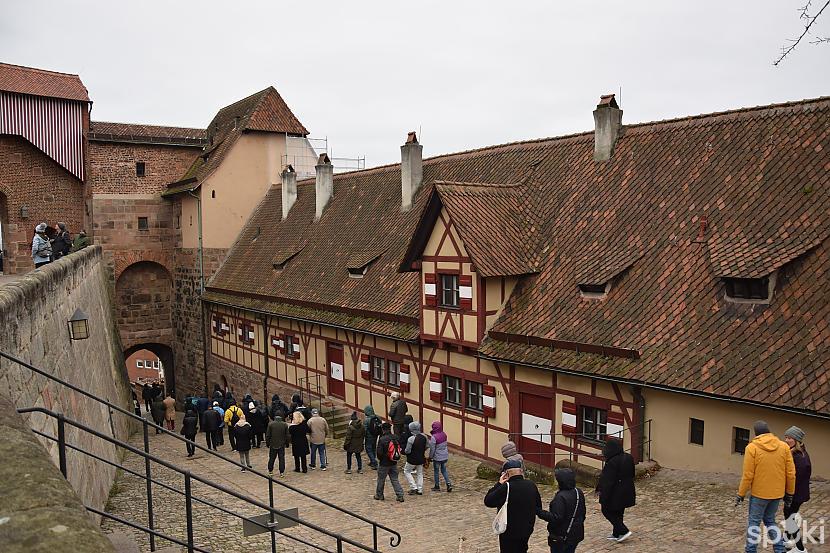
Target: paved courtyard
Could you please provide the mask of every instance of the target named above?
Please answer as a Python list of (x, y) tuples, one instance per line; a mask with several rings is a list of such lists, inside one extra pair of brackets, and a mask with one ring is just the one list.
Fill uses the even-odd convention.
[[(432, 469), (427, 471), (424, 496), (406, 496), (405, 503), (396, 503), (388, 482), (385, 503), (372, 500), (376, 472), (344, 475), (345, 459), (340, 440), (329, 441), (329, 470), (293, 473), (293, 461), (289, 456), (285, 482), (399, 531), (404, 539), (398, 548), (391, 548), (383, 532), (379, 546), (384, 551), (478, 553), (498, 551), (497, 541), (489, 529), (495, 512), (483, 506), (483, 496), (492, 483), (475, 478), (477, 461), (453, 454), (449, 465), (455, 491), (435, 493), (428, 490), (432, 485)], [(746, 507), (733, 507), (736, 483), (732, 476), (665, 470), (637, 484), (638, 505), (630, 510), (626, 521), (635, 534), (630, 541), (619, 545), (605, 540), (611, 530), (590, 494), (585, 539), (578, 550), (590, 552), (616, 551), (665, 553), (730, 552), (744, 551), (742, 540)], [(267, 481), (249, 473), (242, 473), (231, 465), (202, 452), (187, 460), (183, 444), (167, 436), (151, 436), (152, 453), (223, 485), (268, 502)], [(194, 535), (199, 545), (212, 551), (270, 551), (270, 541), (266, 534), (243, 538), (241, 519), (194, 503)], [(281, 509), (297, 507), (303, 519), (371, 545), (371, 528), (358, 520), (314, 502), (290, 490), (275, 486), (276, 506)], [(145, 482), (127, 473), (121, 477), (109, 503), (112, 513), (146, 523)], [(154, 486), (156, 528), (181, 539), (186, 536), (184, 497)], [(813, 484), (813, 499), (801, 509), (807, 519), (830, 518), (830, 483), (820, 482)], [(194, 483), (193, 494), (241, 514), (258, 514), (262, 512), (222, 493)], [(287, 531), (325, 549), (336, 550), (333, 540), (306, 529), (293, 528)], [(153, 476), (168, 484), (183, 490), (183, 477), (155, 464)], [(530, 551), (547, 552), (545, 523), (537, 521)], [(320, 548), (304, 546), (285, 537), (277, 537), (278, 551), (314, 551)], [(267, 448), (251, 450), (253, 468), (267, 472)], [(143, 459), (128, 454), (125, 461), (129, 468), (144, 473)], [(551, 500), (555, 489), (545, 486), (540, 489), (545, 506)], [(128, 529), (147, 552), (149, 548), (145, 535)], [(807, 548), (813, 553), (830, 550), (830, 545), (814, 545)], [(105, 530), (125, 530), (120, 524), (104, 521)], [(236, 460), (227, 442), (219, 452)], [(141, 444), (140, 435), (133, 438), (135, 445)], [(196, 439), (203, 444), (202, 433)], [(159, 546), (171, 545), (161, 540)]]

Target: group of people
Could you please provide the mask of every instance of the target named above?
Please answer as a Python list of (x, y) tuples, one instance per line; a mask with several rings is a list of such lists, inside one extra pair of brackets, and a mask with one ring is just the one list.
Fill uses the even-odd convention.
[[(142, 387), (142, 396), (147, 412), (149, 412), (153, 421), (157, 426), (161, 426), (171, 431), (175, 430), (176, 411), (175, 409), (176, 403), (174, 397), (174, 393), (171, 389), (165, 397), (164, 391), (157, 381), (151, 385), (145, 383)], [(134, 393), (133, 399), (136, 409), (136, 414), (140, 416), (140, 407)], [(157, 427), (156, 434), (161, 433)]]
[(57, 260), (66, 255), (89, 246), (89, 240), (84, 229), (73, 240), (65, 222), (58, 222), (51, 230), (46, 223), (41, 222), (35, 228), (35, 232), (32, 242), (31, 255), (36, 268)]

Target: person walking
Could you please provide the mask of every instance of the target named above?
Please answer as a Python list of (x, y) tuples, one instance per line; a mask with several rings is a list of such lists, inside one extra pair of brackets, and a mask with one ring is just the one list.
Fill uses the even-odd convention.
[(603, 448), (603, 454), (605, 461), (595, 492), (599, 494), (602, 515), (612, 524), (612, 534), (607, 538), (613, 541), (622, 542), (631, 537), (632, 533), (624, 523), (624, 515), (625, 509), (634, 506), (636, 502), (636, 495), (634, 483), (635, 469), (635, 464), (631, 455), (623, 450), (622, 443), (619, 439), (609, 438)]
[(250, 423), (249, 417), (251, 412), (254, 408), (253, 402), (254, 401), (250, 393), (244, 395), (241, 406), (243, 412), (246, 419)]
[(292, 414), (292, 421), (289, 427), (289, 432), (291, 439), (291, 447), (294, 459), (295, 466), (294, 471), (308, 473), (307, 462), (307, 458), (309, 451), (309, 446), (307, 436), (309, 432), (308, 425), (301, 412), (297, 410)]
[(274, 462), (278, 459), (279, 476), (284, 478), (285, 468), (285, 449), (290, 443), (291, 438), (288, 425), (282, 417), (276, 417), (268, 426), (266, 431), (265, 440), (266, 445), (269, 449), (268, 474), (273, 477)]
[(224, 418), (225, 410), (221, 406), (221, 400), (214, 400), (212, 409), (219, 414), (219, 427), (215, 433), (214, 441), (214, 445), (224, 445), (224, 431), (225, 423)]
[(378, 461), (376, 455), (376, 447), (377, 441), (382, 432), (381, 428), (382, 422), (380, 418), (375, 413), (374, 409), (370, 404), (364, 407), (364, 422), (363, 420), (365, 435), (365, 448), (370, 468), (377, 471)]
[(363, 422), (359, 418), (358, 413), (353, 411), (350, 422), (346, 430), (346, 435), (344, 441), (343, 448), (346, 453), (347, 459), (347, 467), (344, 473), (348, 474), (352, 474), (352, 456), (354, 455), (356, 459), (357, 469), (358, 474), (363, 474), (361, 452), (363, 451), (366, 435)]
[(204, 410), (201, 416), (201, 427), (205, 435), (206, 444), (208, 449), (217, 450), (218, 446), (217, 440), (218, 438), (217, 433), (219, 429), (221, 418), (218, 412), (211, 408)]
[(229, 406), (226, 409), (224, 419), (225, 425), (228, 430), (229, 443), (233, 451), (237, 451), (235, 436), (235, 432), (236, 424), (240, 418), (244, 417), (243, 411), (236, 405), (235, 401), (231, 398)]
[(133, 403), (134, 410), (134, 414), (139, 417), (141, 417), (142, 416), (140, 403), (139, 403), (137, 394), (136, 393), (134, 389), (131, 392)]
[(326, 420), (320, 416), (318, 409), (312, 409), (312, 416), (307, 422), (310, 434), (311, 452), (311, 459), (309, 467), (313, 471), (316, 467), (316, 457), (319, 452), (320, 470), (327, 471), (326, 440), (330, 432), (329, 426)]
[(392, 425), (385, 421), (382, 425), (382, 434), (378, 440), (376, 450), (379, 463), (377, 474), (376, 492), (374, 496), (375, 500), (384, 501), (384, 495), (385, 481), (388, 476), (397, 498), (397, 502), (404, 502), (404, 493), (399, 481), (398, 474), (397, 463), (400, 458), (401, 450), (400, 444), (396, 436), (392, 434)]
[(390, 397), (393, 401), (389, 410), (389, 417), (392, 422), (394, 428), (394, 432), (398, 439), (401, 440), (406, 430), (406, 417), (408, 409), (407, 404), (399, 392), (391, 392)]
[(271, 405), (269, 409), (269, 417), (272, 421), (279, 419), (285, 421), (286, 416), (288, 416), (289, 412), (288, 406), (280, 400), (279, 396), (275, 394), (272, 396), (272, 400)]
[(198, 431), (198, 417), (196, 411), (193, 409), (188, 409), (185, 414), (183, 421), (182, 428), (180, 432), (189, 442), (185, 444), (188, 453), (187, 457), (192, 457), (195, 453), (196, 448), (195, 444), (191, 443), (190, 442), (194, 442)]
[(165, 416), (166, 428), (171, 431), (175, 431), (175, 421), (176, 417), (175, 404), (176, 404), (175, 400), (172, 396), (172, 391), (164, 398), (163, 403), (165, 407)]
[(487, 493), (484, 499), (485, 507), (499, 509), (507, 502), (507, 523), (506, 530), (499, 535), (499, 545), (501, 553), (526, 553), (528, 549), (528, 542), (534, 530), (537, 513), (542, 507), (541, 498), (536, 484), (530, 480), (524, 478), (521, 463), (516, 460), (508, 460), (502, 467), (502, 473), (498, 481)]
[(795, 468), (795, 491), (789, 506), (784, 505), (785, 529), (788, 544), (794, 547), (794, 551), (801, 552), (805, 551), (801, 534), (802, 521), (799, 511), (801, 505), (810, 500), (811, 461), (804, 442), (805, 432), (797, 426), (792, 426), (784, 434), (784, 441), (790, 448)]
[(413, 415), (407, 414), (404, 419), (404, 428), (402, 433), (398, 437), (403, 448), (405, 448), (411, 434), (409, 426), (414, 420)]
[(142, 387), (142, 399), (145, 406), (146, 412), (150, 412), (152, 400), (153, 399), (152, 394), (152, 389), (149, 384), (145, 383)]
[(253, 434), (255, 439), (253, 446), (254, 447), (259, 449), (264, 441), (265, 433), (267, 427), (268, 419), (267, 411), (257, 399), (249, 404), (249, 411), (248, 420), (251, 425)]
[(558, 486), (558, 490), (551, 502), (547, 511), (540, 508), (536, 513), (538, 517), (547, 522), (548, 538), (551, 553), (574, 553), (579, 543), (584, 540), (584, 524), (586, 517), (586, 505), (584, 493), (576, 485), (575, 473), (569, 468), (555, 470), (555, 476)]
[(46, 223), (39, 223), (35, 228), (35, 234), (32, 243), (31, 254), (35, 267), (38, 268), (52, 261), (52, 257), (53, 253), (51, 243), (46, 233), (47, 227)]
[[(153, 400), (151, 404), (151, 416), (154, 423), (158, 426), (163, 426), (165, 418), (166, 412), (166, 408), (163, 402), (163, 400), (160, 396), (156, 396)], [(156, 434), (161, 434), (160, 430), (156, 427)]]
[(56, 235), (52, 242), (53, 259), (56, 260), (64, 256), (69, 254), (72, 246), (72, 239), (66, 227), (66, 223), (59, 222), (55, 225)]
[(421, 426), (419, 422), (414, 421), (409, 424), (409, 435), (404, 452), (407, 456), (407, 460), (404, 466), (404, 475), (410, 487), (409, 495), (423, 495), (423, 480), (424, 466), (428, 458), (427, 452), (430, 451), (429, 445), (429, 441), (426, 435), (421, 432)]
[(431, 426), (431, 435), (429, 443), (430, 451), (434, 472), (434, 485), (431, 491), (440, 492), (440, 475), (443, 475), (447, 493), (452, 492), (453, 488), (447, 469), (447, 464), (449, 456), (448, 447), (448, 438), (440, 421), (434, 421)]
[(765, 421), (759, 420), (754, 423), (755, 438), (745, 447), (743, 466), (743, 472), (736, 499), (736, 504), (741, 503), (749, 492), (749, 504), (745, 553), (755, 553), (761, 534), (760, 528), (762, 521), (766, 529), (775, 553), (782, 553), (786, 550), (781, 532), (774, 520), (780, 503), (783, 497), (785, 507), (790, 509), (795, 491), (796, 472), (792, 454), (789, 447), (770, 432), (768, 425)]
[(242, 416), (235, 425), (236, 444), (239, 457), (239, 463), (242, 465), (241, 472), (245, 472), (246, 468), (253, 468), (250, 459), (250, 451), (252, 444), (253, 432), (250, 423)]
[(85, 231), (86, 230), (81, 230), (74, 240), (71, 247), (70, 252), (73, 253), (81, 250), (89, 246), (89, 239)]

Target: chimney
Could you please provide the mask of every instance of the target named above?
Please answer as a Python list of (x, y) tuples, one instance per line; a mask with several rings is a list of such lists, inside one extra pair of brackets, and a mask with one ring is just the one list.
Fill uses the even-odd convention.
[(282, 185), (281, 189), (282, 195), (282, 220), (286, 219), (290, 210), (296, 201), (297, 197), (297, 176), (295, 171), (290, 164), (285, 166), (281, 174)]
[(315, 195), (316, 203), (315, 220), (319, 220), (333, 192), (333, 167), (327, 154), (323, 153), (319, 157), (316, 167), (316, 172)]
[(617, 139), (619, 138), (622, 126), (621, 121), (623, 112), (618, 106), (614, 94), (600, 96), (602, 98), (593, 113), (595, 124), (595, 137), (594, 161), (607, 161), (612, 157)]
[(405, 144), (401, 146), (401, 180), (402, 200), (401, 207), (402, 211), (408, 211), (412, 206), (414, 198), (422, 183), (423, 178), (422, 157), (422, 146), (418, 142), (415, 131), (409, 132)]

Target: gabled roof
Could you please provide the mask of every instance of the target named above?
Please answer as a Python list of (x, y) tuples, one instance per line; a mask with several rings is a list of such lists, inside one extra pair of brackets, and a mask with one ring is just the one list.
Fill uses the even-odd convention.
[(93, 141), (106, 142), (118, 142), (196, 146), (201, 147), (207, 145), (206, 130), (202, 129), (152, 125), (132, 123), (124, 123), (93, 121), (90, 124), (89, 140)]
[[(532, 250), (535, 274), (522, 276), (478, 354), (496, 360), (764, 404), (782, 405), (830, 416), (830, 172), (826, 169), (830, 138), (830, 97), (625, 127), (609, 162), (593, 161), (593, 132), (498, 146), (423, 160), (423, 184), (410, 211), (400, 212), (400, 166), (394, 165), (334, 176), (334, 193), (320, 221), (314, 222), (314, 182), (299, 182), (297, 202), (282, 222), (279, 187), (275, 187), (261, 203), (211, 283), (206, 298), (283, 314), (300, 309), (309, 320), (373, 332), (387, 332), (402, 339), (418, 335), (420, 284), (418, 273), (397, 271), (432, 199), (476, 203), (472, 213), (457, 208), (452, 217), (471, 242), (487, 239), (476, 234), (478, 209), (489, 210), (468, 185), (438, 184), (434, 182), (518, 184), (527, 189), (520, 207), (538, 234)], [(724, 301), (723, 266), (729, 267), (737, 252), (752, 275), (778, 266), (777, 288), (769, 305), (738, 304)], [(258, 226), (267, 245), (293, 234), (307, 238), (306, 246), (279, 275), (271, 267), (273, 251), (250, 242)], [(380, 246), (387, 249), (362, 279), (350, 279), (344, 269), (354, 255)], [(581, 279), (598, 280), (612, 276), (616, 282), (602, 302), (582, 299), (576, 285)], [(702, 216), (709, 221), (701, 240), (698, 236)]]
[(170, 184), (168, 189), (161, 196), (170, 196), (182, 192), (195, 190), (221, 163), (224, 158), (242, 134), (249, 131), (276, 132), (306, 136), (308, 132), (291, 111), (273, 86), (268, 88), (220, 109), (206, 129), (208, 142), (205, 152), (195, 160), (193, 164), (180, 180)]
[(78, 75), (58, 72), (4, 63), (0, 63), (0, 91), (71, 100), (90, 102), (87, 90)]

